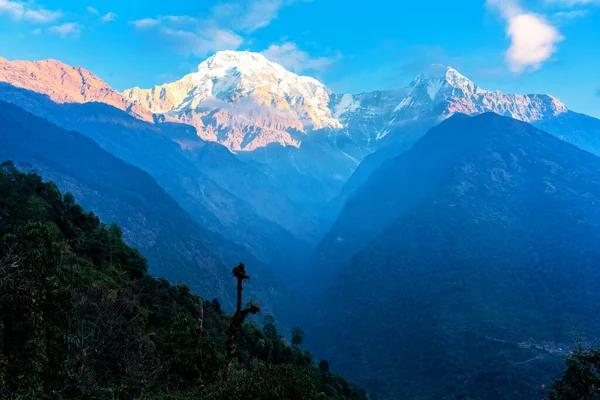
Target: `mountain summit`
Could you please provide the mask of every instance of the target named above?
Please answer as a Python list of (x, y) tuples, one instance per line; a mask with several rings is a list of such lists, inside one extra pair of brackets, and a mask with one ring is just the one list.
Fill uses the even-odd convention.
[(332, 116), (329, 107), (330, 92), (323, 84), (312, 78), (297, 75), (257, 53), (230, 51), (221, 51), (200, 64), (197, 72), (187, 75), (180, 80), (150, 89), (132, 88), (123, 93), (128, 99), (154, 112), (167, 114), (196, 127), (202, 139), (220, 142), (232, 150), (251, 150), (272, 143), (279, 143), (283, 145), (299, 146), (302, 134), (311, 130), (329, 127), (342, 127)]

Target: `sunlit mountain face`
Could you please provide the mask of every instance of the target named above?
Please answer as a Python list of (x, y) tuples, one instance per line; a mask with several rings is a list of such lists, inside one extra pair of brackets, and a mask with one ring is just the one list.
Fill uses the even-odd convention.
[(600, 39), (600, 11), (595, 1), (428, 1), (408, 3), (375, 0), (368, 4), (295, 0), (117, 2), (83, 5), (75, 2), (0, 0), (0, 163), (0, 274), (0, 398), (133, 398), (397, 400), (520, 399), (580, 400), (594, 398), (599, 383), (597, 349), (586, 350), (600, 335), (600, 254), (597, 248), (600, 237), (600, 61), (593, 50)]

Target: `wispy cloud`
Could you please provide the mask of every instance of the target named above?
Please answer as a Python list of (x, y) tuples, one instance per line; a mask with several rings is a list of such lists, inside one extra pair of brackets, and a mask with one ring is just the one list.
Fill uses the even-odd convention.
[(2, 15), (7, 16), (16, 21), (27, 21), (33, 23), (44, 24), (53, 22), (57, 20), (62, 16), (62, 12), (45, 9), (41, 7), (37, 7), (34, 3), (25, 3), (9, 0), (0, 0), (0, 16)]
[(341, 58), (339, 54), (332, 58), (322, 57), (313, 58), (305, 51), (299, 49), (295, 43), (291, 42), (287, 42), (280, 45), (272, 45), (261, 53), (270, 60), (280, 64), (286, 68), (297, 73), (301, 73), (307, 71), (322, 71), (330, 67), (333, 63)]
[(575, 19), (584, 17), (588, 15), (590, 11), (584, 10), (571, 10), (569, 11), (563, 11), (557, 12), (552, 15), (552, 19), (558, 23), (562, 23), (571, 21)]
[(556, 5), (570, 7), (585, 5), (600, 5), (600, 0), (546, 0), (546, 3), (552, 5)]
[(130, 21), (130, 23), (134, 25), (136, 29), (145, 29), (162, 26), (165, 27), (169, 27), (185, 25), (193, 24), (198, 21), (196, 18), (186, 15), (168, 15), (166, 16), (159, 16), (155, 18), (146, 18)]
[[(185, 16), (161, 16), (130, 21), (139, 30), (152, 30), (152, 32), (161, 34), (178, 52), (190, 55), (203, 56), (210, 52), (227, 49), (232, 50), (238, 49), (246, 40), (245, 36), (267, 26), (276, 19), (283, 8), (295, 3), (312, 1), (310, 0), (242, 0), (218, 3), (206, 14), (199, 17)], [(324, 63), (325, 59), (318, 62)]]
[(161, 27), (160, 32), (173, 48), (179, 53), (185, 56), (203, 56), (209, 53), (224, 49), (236, 50), (241, 46), (244, 40), (242, 37), (233, 32), (214, 28), (210, 28), (194, 31), (190, 31), (179, 29), (174, 29), (166, 27)]
[(117, 15), (116, 13), (112, 12), (108, 12), (100, 18), (101, 22), (106, 23), (116, 20), (118, 16)]
[(131, 22), (135, 27), (137, 29), (146, 29), (158, 26), (160, 24), (160, 20), (159, 19), (149, 18), (142, 18), (144, 19), (140, 19), (132, 21)]
[(252, 0), (245, 2), (227, 2), (218, 4), (213, 8), (209, 19), (213, 21), (229, 21), (241, 31), (247, 33), (251, 33), (267, 26), (276, 19), (283, 8), (302, 1), (309, 2), (306, 0)]
[(541, 68), (542, 64), (552, 57), (557, 50), (557, 45), (564, 39), (559, 31), (543, 16), (525, 11), (516, 0), (487, 0), (486, 5), (499, 13), (506, 22), (506, 34), (510, 38), (511, 43), (506, 53), (506, 59), (510, 70), (515, 73), (522, 73), (529, 69), (534, 70)]
[(72, 22), (68, 22), (70, 23), (66, 23), (59, 25), (53, 26), (47, 29), (50, 32), (58, 35), (62, 38), (75, 38), (79, 37), (81, 31), (81, 27), (78, 23)]
[(95, 8), (90, 6), (89, 5), (86, 9), (87, 12), (92, 14), (97, 15), (99, 14), (99, 11)]
[(551, 18), (559, 23), (567, 23), (579, 18), (587, 16), (593, 6), (600, 6), (600, 0), (545, 0), (545, 3), (548, 8), (554, 12)]

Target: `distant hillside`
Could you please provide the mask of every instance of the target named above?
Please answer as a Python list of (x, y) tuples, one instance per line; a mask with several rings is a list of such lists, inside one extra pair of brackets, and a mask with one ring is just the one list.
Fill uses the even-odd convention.
[(116, 222), (122, 226), (125, 240), (140, 249), (149, 260), (151, 272), (165, 277), (174, 282), (187, 282), (196, 290), (221, 299), (225, 305), (233, 306), (233, 295), (222, 278), (228, 275), (231, 264), (243, 259), (254, 266), (255, 280), (249, 290), (249, 296), (261, 300), (265, 308), (274, 311), (278, 291), (271, 290), (275, 285), (267, 267), (254, 259), (245, 249), (204, 228), (198, 226), (186, 212), (146, 173), (128, 164), (107, 152), (90, 139), (76, 132), (68, 131), (33, 115), (11, 104), (0, 102), (0, 160), (14, 160), (20, 167), (35, 171), (46, 179), (54, 180), (61, 190), (70, 192), (86, 207), (108, 222)]
[[(366, 394), (330, 371), (326, 360), (316, 366), (311, 355), (300, 348), (303, 332), (295, 330), (291, 348), (278, 333), (271, 318), (265, 318), (263, 330), (252, 324), (244, 324), (235, 338), (237, 351), (231, 359), (228, 378), (221, 374), (227, 361), (225, 339), (231, 317), (222, 311), (218, 300), (207, 301), (191, 293), (187, 285), (171, 285), (164, 279), (155, 279), (146, 274), (147, 261), (137, 250), (126, 246), (118, 225), (104, 225), (94, 214), (86, 212), (77, 204), (71, 194), (62, 195), (53, 182), (43, 182), (39, 175), (19, 173), (10, 162), (0, 165), (0, 364), (0, 397), (6, 399), (130, 399), (279, 400), (283, 398), (291, 400), (367, 400)], [(229, 287), (234, 288), (235, 283), (229, 272), (219, 277)], [(82, 153), (90, 157), (89, 148), (81, 146)]]
[[(16, 105), (65, 129), (74, 130), (92, 139), (106, 151), (150, 174), (163, 189), (170, 195), (202, 226), (244, 247), (260, 260), (275, 266), (284, 265), (291, 259), (299, 259), (311, 249), (309, 241), (316, 242), (317, 238), (310, 228), (318, 223), (296, 205), (268, 186), (268, 180), (261, 173), (250, 168), (240, 168), (231, 162), (229, 153), (213, 152), (213, 158), (197, 157), (193, 150), (208, 145), (196, 136), (192, 127), (180, 124), (166, 123), (157, 125), (136, 119), (121, 110), (103, 103), (59, 104), (50, 100), (47, 96), (0, 82), (0, 99)], [(215, 170), (214, 163), (230, 168), (237, 168), (227, 181), (230, 185), (226, 189), (206, 174)], [(264, 193), (273, 195), (271, 204), (256, 196)], [(242, 171), (254, 179), (244, 183)], [(256, 187), (256, 195), (248, 190), (253, 183)], [(216, 174), (214, 179), (222, 181), (223, 176)], [(297, 226), (297, 235), (289, 230)], [(298, 227), (306, 222), (306, 228)]]
[(456, 116), (436, 127), (406, 153), (385, 163), (349, 202), (320, 248), (326, 264), (343, 257), (332, 285), (317, 303), (322, 309), (312, 324), (320, 340), (311, 342), (345, 374), (385, 399), (495, 399), (538, 398), (540, 385), (550, 383), (578, 330), (592, 338), (600, 334), (600, 321), (597, 313), (600, 300), (600, 207), (600, 159), (527, 124), (492, 114), (475, 117)]

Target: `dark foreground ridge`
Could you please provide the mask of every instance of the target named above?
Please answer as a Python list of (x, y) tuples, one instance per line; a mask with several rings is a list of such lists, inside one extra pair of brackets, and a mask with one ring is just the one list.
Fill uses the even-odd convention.
[(127, 246), (117, 225), (104, 225), (95, 215), (84, 211), (70, 194), (62, 195), (54, 183), (42, 181), (38, 175), (21, 173), (9, 162), (0, 167), (0, 398), (5, 399), (269, 399), (367, 399), (365, 393), (329, 371), (327, 360), (316, 366), (310, 353), (301, 350), (302, 332), (296, 328), (290, 346), (276, 330), (273, 318), (265, 317), (263, 330), (251, 323), (240, 325), (235, 337), (235, 351), (231, 352), (232, 338), (228, 336), (228, 349), (225, 344), (228, 325), (233, 319), (221, 311), (218, 300), (207, 301), (192, 293), (186, 285), (171, 285), (165, 279), (156, 279), (148, 275), (146, 259), (136, 250)]

